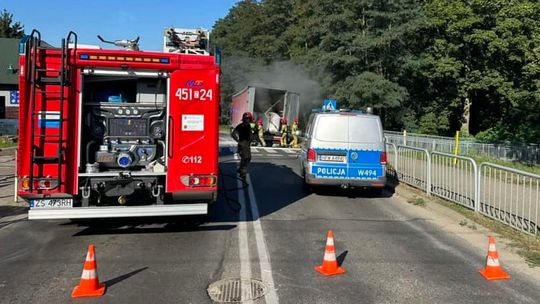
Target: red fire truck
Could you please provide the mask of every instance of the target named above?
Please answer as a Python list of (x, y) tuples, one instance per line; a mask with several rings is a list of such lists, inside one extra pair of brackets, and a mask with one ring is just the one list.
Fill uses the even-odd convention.
[(19, 147), (17, 163), (18, 195), (30, 203), (29, 219), (93, 218), (188, 215), (207, 214), (217, 195), (219, 106), (220, 86), (219, 57), (208, 54), (208, 31), (167, 29), (165, 36), (166, 51), (162, 52), (138, 51), (137, 40), (117, 40), (114, 44), (127, 48), (114, 50), (78, 45), (76, 33), (70, 32), (62, 42), (60, 48), (52, 47), (41, 40), (41, 35), (36, 29), (21, 41), (20, 54), (20, 86)]

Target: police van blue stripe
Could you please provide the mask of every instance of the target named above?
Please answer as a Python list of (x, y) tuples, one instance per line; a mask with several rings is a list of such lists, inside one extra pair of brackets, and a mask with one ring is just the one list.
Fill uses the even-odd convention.
[(344, 154), (345, 151), (347, 158), (347, 163), (340, 163), (324, 162), (318, 161), (313, 164), (311, 172), (314, 175), (319, 178), (342, 179), (376, 179), (385, 175), (382, 164), (380, 164), (381, 150), (365, 150), (329, 149), (324, 149), (316, 148), (315, 150), (318, 155), (328, 153)]

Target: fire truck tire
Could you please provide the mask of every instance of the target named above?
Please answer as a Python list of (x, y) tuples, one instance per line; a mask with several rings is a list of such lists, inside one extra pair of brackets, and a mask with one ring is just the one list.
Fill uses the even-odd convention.
[(215, 214), (216, 209), (215, 205), (216, 205), (214, 202), (210, 202), (208, 205), (207, 213), (206, 217), (209, 219), (213, 218)]

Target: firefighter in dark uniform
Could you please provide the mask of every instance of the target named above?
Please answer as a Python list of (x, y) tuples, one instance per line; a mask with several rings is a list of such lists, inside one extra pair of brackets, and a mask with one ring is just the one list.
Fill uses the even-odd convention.
[(251, 125), (250, 124), (254, 118), (250, 112), (245, 112), (242, 117), (242, 123), (241, 123), (235, 127), (231, 134), (232, 138), (238, 143), (238, 153), (240, 157), (240, 163), (239, 167), (238, 172), (241, 178), (245, 179), (246, 175), (248, 172), (248, 166), (250, 162), (251, 158), (251, 152), (250, 148), (252, 137)]

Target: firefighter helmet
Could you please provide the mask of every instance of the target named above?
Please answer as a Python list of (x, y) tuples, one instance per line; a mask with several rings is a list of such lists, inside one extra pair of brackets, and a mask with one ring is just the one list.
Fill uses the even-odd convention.
[(286, 118), (282, 118), (281, 121), (282, 124), (287, 124), (287, 119)]
[(257, 124), (259, 125), (263, 125), (263, 123), (262, 119), (258, 119)]
[(294, 118), (294, 123), (298, 123), (299, 121), (297, 117)]
[(242, 121), (247, 120), (251, 122), (253, 120), (253, 116), (252, 116), (251, 112), (245, 112), (242, 116)]

